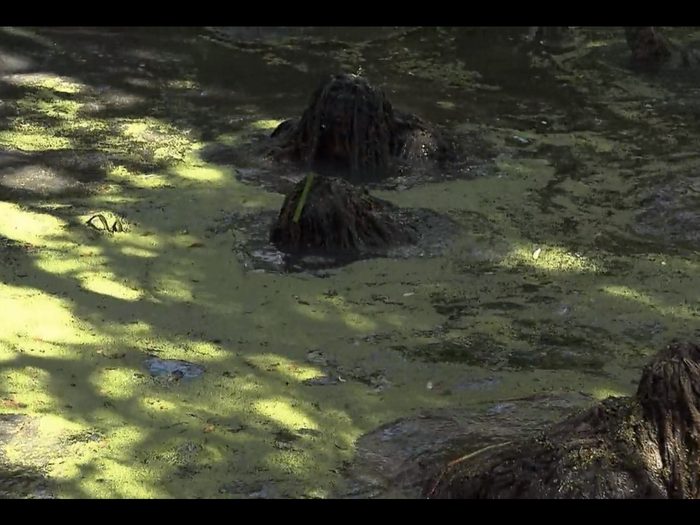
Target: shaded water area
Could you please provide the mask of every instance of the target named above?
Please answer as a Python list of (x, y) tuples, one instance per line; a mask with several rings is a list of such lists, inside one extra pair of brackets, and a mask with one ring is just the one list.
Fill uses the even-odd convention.
[[(572, 28), (560, 46), (539, 46), (527, 41), (527, 28), (84, 28), (0, 28), (0, 309), (0, 497), (416, 497), (421, 472), (451, 456), (447, 446), (463, 447), (533, 431), (598, 397), (630, 394), (648, 357), (674, 338), (697, 338), (700, 279), (698, 194), (700, 89), (698, 70), (673, 63), (657, 71), (633, 71), (621, 28)], [(411, 174), (368, 186), (372, 194), (413, 212), (415, 221), (438, 220), (415, 249), (332, 267), (305, 260), (290, 268), (264, 238), (283, 201), (282, 192), (303, 177), (305, 170), (281, 169), (257, 155), (257, 146), (283, 120), (299, 117), (322, 76), (340, 72), (359, 73), (383, 88), (394, 106), (454, 132), (469, 155), (455, 173)], [(695, 28), (663, 28), (676, 41), (697, 50)]]

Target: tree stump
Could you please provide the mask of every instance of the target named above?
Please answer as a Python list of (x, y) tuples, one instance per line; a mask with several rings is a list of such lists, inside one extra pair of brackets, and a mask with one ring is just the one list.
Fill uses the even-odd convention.
[(339, 172), (380, 174), (389, 170), (393, 159), (422, 159), (445, 156), (448, 147), (441, 134), (417, 116), (395, 111), (382, 90), (373, 86), (364, 78), (349, 74), (340, 74), (324, 79), (312, 95), (308, 106), (298, 121), (285, 121), (271, 135), (282, 140), (281, 150), (274, 157), (278, 159), (286, 158), (305, 164), (318, 171), (330, 169)]
[(428, 498), (449, 499), (489, 499), (512, 498), (557, 499), (700, 499), (700, 346), (693, 344), (670, 344), (644, 370), (635, 396), (627, 398), (609, 398), (596, 406), (555, 424), (535, 438), (492, 445), (451, 462), (435, 480), (431, 480), (424, 493)]
[(285, 200), (270, 235), (270, 241), (280, 250), (290, 252), (303, 250), (360, 252), (386, 248), (415, 241), (417, 237), (416, 231), (413, 227), (398, 220), (393, 214), (398, 208), (386, 201), (373, 197), (364, 189), (356, 188), (343, 179), (315, 175), (298, 221), (294, 222), (294, 216), (308, 177), (297, 183)]
[(632, 57), (635, 62), (642, 63), (653, 64), (661, 62), (670, 57), (671, 53), (667, 44), (655, 28), (650, 27), (624, 27), (627, 43), (632, 53)]
[(532, 26), (528, 28), (528, 33), (530, 41), (560, 40), (569, 28), (565, 26)]

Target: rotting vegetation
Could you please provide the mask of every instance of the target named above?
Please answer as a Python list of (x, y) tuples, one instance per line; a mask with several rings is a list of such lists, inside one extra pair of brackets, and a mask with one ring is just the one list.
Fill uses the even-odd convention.
[[(324, 46), (299, 39), (283, 44), (261, 44), (220, 49), (206, 41), (192, 53), (174, 29), (144, 33), (94, 29), (24, 28), (0, 32), (0, 51), (13, 56), (2, 80), (2, 146), (23, 160), (9, 178), (3, 169), (3, 200), (1, 289), (0, 396), (2, 412), (32, 415), (59, 435), (60, 450), (45, 446), (41, 471), (36, 473), (19, 440), (6, 447), (1, 467), (50, 480), (50, 493), (59, 497), (320, 497), (347, 493), (356, 440), (380, 425), (425, 409), (484, 407), (484, 416), (469, 427), (477, 433), (496, 417), (504, 430), (535, 419), (533, 405), (511, 400), (555, 391), (574, 399), (568, 409), (612, 393), (629, 393), (649, 355), (674, 336), (693, 338), (698, 312), (690, 291), (700, 287), (695, 238), (670, 239), (659, 217), (643, 216), (649, 202), (691, 229), (698, 219), (688, 188), (696, 168), (692, 73), (663, 68), (653, 79), (628, 70), (629, 52), (620, 28), (572, 28), (573, 47), (558, 55), (519, 52), (507, 35), (492, 29), (424, 28), (377, 43)], [(324, 279), (250, 271), (236, 256), (249, 231), (244, 227), (208, 232), (224, 211), (249, 216), (264, 210), (276, 215), (284, 198), (236, 179), (234, 171), (257, 166), (248, 156), (217, 164), (198, 155), (212, 143), (241, 144), (254, 134), (268, 134), (286, 117), (300, 113), (318, 76), (303, 72), (363, 68), (386, 89), (394, 104), (488, 144), (487, 163), (459, 177), (371, 193), (404, 208), (426, 207), (449, 216), (462, 230), (453, 248), (439, 257), (371, 261), (351, 265)], [(158, 383), (143, 370), (143, 359), (151, 354), (205, 365), (204, 377), (188, 382), (174, 376)], [(129, 220), (130, 230), (105, 236), (84, 224), (95, 214)], [(429, 445), (386, 434), (382, 446), (413, 453)], [(663, 28), (664, 33), (692, 48), (698, 36), (686, 28)], [(679, 188), (654, 200), (649, 188), (667, 187), (670, 166)], [(442, 343), (450, 344), (449, 364), (424, 355)], [(548, 405), (538, 411), (540, 423), (561, 417)], [(308, 358), (310, 349), (325, 351), (325, 365)], [(385, 498), (392, 486), (379, 486), (372, 495)], [(544, 350), (557, 368), (542, 367)], [(75, 191), (55, 191), (76, 180)], [(434, 420), (410, 425), (420, 431)], [(653, 225), (653, 237), (638, 225)], [(241, 68), (221, 67), (235, 60)]]

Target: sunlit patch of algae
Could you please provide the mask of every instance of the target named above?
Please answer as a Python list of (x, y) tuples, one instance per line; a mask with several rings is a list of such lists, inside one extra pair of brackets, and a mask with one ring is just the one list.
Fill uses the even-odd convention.
[[(63, 447), (45, 458), (59, 497), (326, 497), (344, 484), (338, 469), (351, 456), (354, 439), (382, 423), (424, 408), (506, 399), (546, 391), (581, 391), (601, 396), (631, 392), (640, 365), (672, 335), (689, 332), (696, 318), (697, 258), (627, 249), (631, 213), (622, 206), (611, 215), (610, 195), (623, 193), (629, 181), (599, 153), (616, 149), (616, 143), (592, 132), (528, 137), (530, 158), (514, 156), (503, 138), (514, 132), (493, 129), (488, 137), (505, 152), (496, 162), (498, 176), (434, 185), (381, 195), (402, 206), (423, 206), (448, 214), (464, 226), (464, 233), (451, 251), (439, 259), (379, 260), (351, 265), (326, 280), (307, 276), (246, 273), (233, 253), (234, 234), (211, 236), (206, 230), (223, 212), (279, 208), (283, 198), (237, 182), (231, 171), (197, 160), (198, 143), (174, 129), (146, 119), (127, 122), (104, 148), (106, 154), (156, 144), (162, 158), (176, 158), (165, 171), (143, 178), (116, 164), (110, 174), (113, 191), (71, 200), (68, 209), (44, 203), (35, 208), (0, 202), (0, 235), (25, 244), (27, 253), (8, 254), (0, 288), (0, 397), (7, 408), (43, 418), (61, 431)], [(319, 349), (345, 369), (381, 370), (391, 386), (383, 390), (349, 378), (331, 386), (307, 386), (304, 381), (324, 374), (323, 366), (306, 360), (307, 352)], [(37, 148), (69, 148), (63, 134), (23, 115), (20, 103), (17, 131), (0, 136), (3, 145), (27, 149), (27, 135)], [(149, 354), (195, 362), (207, 368), (203, 378), (192, 380), (153, 380), (141, 364)], [(542, 152), (553, 145), (568, 148), (581, 158), (587, 177), (561, 175)], [(51, 104), (51, 96), (25, 103), (71, 127), (86, 124), (77, 107)], [(84, 224), (95, 213), (126, 218), (130, 227), (124, 233), (98, 234)], [(449, 362), (431, 360), (426, 351), (454, 347)], [(583, 373), (579, 358), (600, 360), (594, 374)], [(138, 136), (156, 127), (161, 138), (144, 142)], [(18, 463), (23, 449), (15, 447), (9, 457)], [(463, 387), (495, 379), (491, 387)]]

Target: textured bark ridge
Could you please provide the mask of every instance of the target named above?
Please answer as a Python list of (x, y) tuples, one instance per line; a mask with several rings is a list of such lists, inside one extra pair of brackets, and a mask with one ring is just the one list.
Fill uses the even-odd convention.
[(341, 74), (324, 79), (319, 87), (312, 95), (308, 106), (299, 121), (284, 121), (271, 135), (282, 139), (282, 147), (275, 155), (277, 159), (285, 158), (306, 164), (318, 171), (331, 169), (337, 172), (352, 174), (388, 175), (396, 160), (408, 160), (425, 159), (442, 160), (447, 156), (449, 148), (442, 135), (426, 122), (413, 115), (395, 111), (382, 90), (372, 85), (364, 78), (349, 74)]
[(655, 28), (650, 26), (645, 27), (625, 27), (625, 34), (628, 45), (632, 53), (632, 57), (636, 62), (645, 63), (659, 63), (670, 57), (671, 53), (667, 44)]
[(533, 498), (560, 499), (614, 498), (627, 499), (695, 499), (700, 497), (700, 346), (688, 343), (677, 343), (660, 352), (644, 370), (636, 395), (628, 398), (609, 398), (598, 405), (562, 421), (533, 438), (495, 444), (452, 461), (437, 477), (428, 481), (424, 495), (429, 498), (459, 499)]
[(279, 249), (286, 252), (303, 250), (364, 252), (414, 242), (418, 235), (413, 227), (401, 221), (396, 215), (397, 208), (391, 203), (371, 196), (366, 190), (355, 187), (343, 179), (315, 175), (298, 221), (294, 222), (294, 215), (307, 182), (306, 178), (297, 183), (285, 200), (270, 235), (270, 241)]

